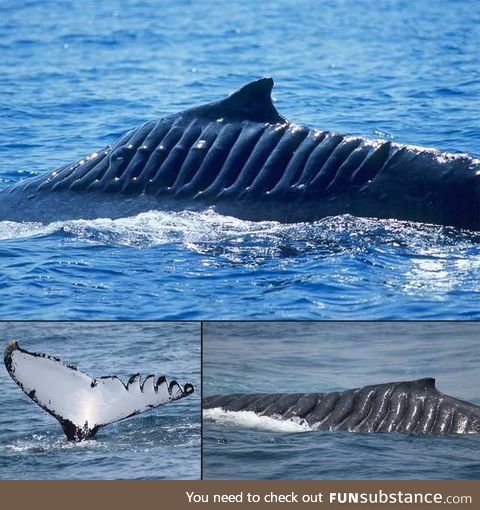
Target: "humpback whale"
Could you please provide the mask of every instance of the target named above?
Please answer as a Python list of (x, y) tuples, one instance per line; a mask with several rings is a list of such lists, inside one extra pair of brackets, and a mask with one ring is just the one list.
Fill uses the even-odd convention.
[(193, 385), (188, 383), (182, 387), (174, 379), (168, 383), (164, 375), (157, 378), (149, 374), (142, 382), (139, 374), (132, 375), (126, 384), (116, 376), (104, 376), (93, 379), (73, 366), (62, 363), (59, 358), (42, 354), (30, 352), (20, 347), (15, 340), (7, 345), (4, 356), (4, 360), (7, 371), (20, 388), (38, 405), (58, 420), (68, 440), (76, 442), (93, 438), (101, 427), (114, 422), (128, 418), (161, 405), (186, 397), (195, 391)]
[(78, 161), (24, 180), (0, 191), (0, 220), (49, 222), (69, 219), (118, 218), (154, 209), (174, 210), (215, 208), (220, 213), (254, 221), (305, 222), (342, 214), (366, 217), (390, 218), (480, 230), (480, 160), (465, 154), (451, 154), (437, 150), (399, 144), (388, 140), (372, 139), (305, 127), (289, 121), (276, 110), (271, 100), (272, 78), (262, 78), (246, 85), (226, 98), (147, 122), (122, 136), (114, 143), (91, 153)]
[(292, 421), (307, 425), (313, 430), (323, 431), (372, 432), (394, 432), (408, 434), (431, 434), (436, 435), (459, 434), (480, 434), (480, 407), (437, 391), (433, 377), (413, 381), (395, 382), (367, 386), (350, 390), (327, 393), (268, 393), (216, 395), (203, 398), (203, 409), (212, 409), (219, 408), (224, 411), (236, 412), (247, 411), (263, 416)]

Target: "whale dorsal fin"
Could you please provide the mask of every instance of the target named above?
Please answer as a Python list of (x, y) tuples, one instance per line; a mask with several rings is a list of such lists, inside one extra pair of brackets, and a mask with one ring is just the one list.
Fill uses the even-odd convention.
[(433, 390), (436, 389), (435, 385), (436, 381), (435, 378), (423, 378), (412, 381), (413, 384), (420, 387)]
[(222, 100), (210, 103), (184, 111), (184, 115), (192, 116), (196, 115), (209, 117), (213, 120), (217, 119), (240, 120), (248, 120), (256, 122), (281, 123), (286, 122), (286, 119), (279, 114), (272, 102), (271, 93), (274, 83), (272, 78), (263, 78), (250, 82), (226, 98)]
[(419, 380), (419, 382), (421, 382), (426, 386), (433, 389), (435, 388), (435, 384), (436, 382), (435, 378), (424, 378)]
[(164, 375), (156, 378), (152, 375), (147, 376), (142, 383), (139, 374), (132, 375), (126, 384), (116, 376), (100, 377), (93, 379), (73, 366), (62, 363), (58, 358), (42, 354), (29, 352), (19, 347), (18, 343), (14, 341), (7, 346), (4, 357), (5, 365), (11, 377), (18, 385), (33, 401), (58, 420), (68, 439), (78, 441), (94, 437), (100, 427), (129, 417), (184, 397), (192, 393), (194, 389), (191, 384), (186, 384), (182, 387), (174, 380), (168, 383)]

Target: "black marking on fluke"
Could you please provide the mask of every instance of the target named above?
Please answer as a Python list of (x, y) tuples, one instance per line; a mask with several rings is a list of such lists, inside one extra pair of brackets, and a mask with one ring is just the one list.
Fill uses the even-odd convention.
[[(142, 383), (139, 374), (132, 375), (126, 384), (116, 376), (103, 376), (92, 380), (73, 366), (62, 363), (59, 358), (40, 353), (32, 353), (20, 347), (16, 341), (12, 341), (7, 345), (4, 355), (4, 363), (9, 374), (16, 383), (27, 395), (34, 402), (58, 420), (68, 440), (79, 441), (93, 438), (102, 426), (131, 417), (154, 407), (186, 397), (194, 392), (194, 386), (189, 382), (182, 387), (173, 379), (169, 384), (164, 376), (160, 376), (153, 385), (154, 375), (148, 375)], [(52, 396), (46, 395), (49, 390), (44, 388), (41, 396), (36, 388), (32, 388), (32, 373), (28, 374), (29, 381), (25, 381), (26, 377), (22, 372), (22, 359), (15, 357), (16, 353), (21, 353), (29, 360), (42, 359), (49, 360), (52, 364), (49, 369), (60, 369), (65, 371), (59, 376), (66, 378), (69, 374), (78, 374), (78, 385), (83, 384), (83, 390), (94, 390), (103, 380), (122, 384), (117, 387), (122, 391), (129, 392), (138, 387), (139, 393), (144, 394), (147, 381), (152, 382), (152, 390), (149, 395), (153, 398), (160, 397), (159, 391), (161, 387), (166, 391), (165, 400), (149, 402), (138, 403), (139, 407), (133, 406), (129, 409), (114, 409), (111, 416), (101, 423), (91, 423), (87, 420), (75, 423), (70, 416), (63, 414), (57, 410), (70, 399), (69, 404), (75, 409), (74, 395), (63, 393), (59, 396), (54, 394), (55, 388), (51, 388)], [(61, 387), (62, 381), (58, 379), (53, 386)], [(59, 405), (58, 398), (63, 401)]]
[(149, 122), (127, 133), (114, 143), (83, 158), (79, 161), (25, 180), (0, 191), (0, 220), (45, 222), (78, 218), (89, 219), (103, 217), (118, 218), (149, 210), (200, 210), (213, 206), (218, 212), (249, 220), (273, 220), (283, 222), (313, 221), (329, 216), (344, 214), (367, 217), (392, 218), (480, 230), (480, 160), (465, 154), (450, 154), (436, 150), (403, 145), (397, 143), (312, 129), (292, 123), (278, 113), (271, 100), (272, 78), (262, 78), (246, 85), (225, 99), (196, 107)]
[(436, 435), (457, 434), (480, 434), (480, 406), (440, 393), (435, 386), (435, 378), (427, 378), (411, 381), (395, 382), (368, 386), (351, 390), (328, 393), (269, 393), (220, 395), (210, 396), (203, 399), (203, 409), (219, 408), (231, 412), (251, 411), (259, 415), (285, 420), (293, 419), (307, 424), (314, 430), (325, 431), (372, 432), (393, 432), (409, 434), (432, 434)]

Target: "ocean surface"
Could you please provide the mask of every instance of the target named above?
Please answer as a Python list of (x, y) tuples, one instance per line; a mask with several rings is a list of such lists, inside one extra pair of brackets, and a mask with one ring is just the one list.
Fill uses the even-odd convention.
[[(223, 97), (252, 79), (271, 74), (275, 80), (274, 99), (280, 112), (296, 122), (321, 128), (480, 155), (480, 13), (477, 0), (439, 0), (434, 2), (369, 0), (315, 2), (303, 0), (226, 2), (219, 0), (153, 2), (144, 0), (3, 1), (0, 6), (0, 188), (73, 161), (117, 139), (122, 133), (150, 119)], [(311, 224), (249, 223), (208, 211), (197, 213), (147, 213), (119, 220), (69, 221), (47, 225), (0, 222), (0, 317), (14, 319), (163, 318), (167, 319), (232, 318), (480, 318), (480, 235), (447, 228), (347, 217), (330, 218)]]
[(126, 382), (133, 373), (165, 375), (168, 380), (177, 379), (179, 383), (192, 382), (197, 392), (186, 398), (160, 407), (132, 418), (106, 426), (98, 432), (95, 439), (78, 443), (68, 443), (57, 421), (31, 401), (12, 380), (2, 365), (0, 372), (0, 479), (200, 479), (200, 325), (195, 323), (34, 323), (16, 323), (0, 322), (0, 341), (3, 350), (8, 340), (15, 339), (27, 350), (54, 355), (91, 376), (116, 375)]
[[(204, 330), (204, 395), (263, 392), (322, 392), (342, 390), (378, 383), (434, 377), (439, 391), (480, 405), (480, 355), (478, 347), (480, 323), (339, 323), (335, 322), (321, 323), (226, 323), (205, 323)], [(480, 436), (420, 436), (391, 433), (358, 434), (343, 432), (317, 432), (277, 421), (266, 423), (238, 412), (236, 416), (212, 415), (212, 411), (206, 410), (204, 425), (204, 477), (210, 479), (480, 479)]]

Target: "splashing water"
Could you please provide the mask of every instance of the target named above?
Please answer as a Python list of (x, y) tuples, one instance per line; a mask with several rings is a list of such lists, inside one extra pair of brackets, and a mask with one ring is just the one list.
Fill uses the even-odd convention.
[[(33, 305), (44, 311), (58, 317), (58, 297), (63, 297), (61, 305), (62, 317), (183, 318), (320, 318), (339, 317), (349, 314), (349, 318), (404, 318), (406, 306), (410, 317), (478, 317), (480, 313), (475, 303), (480, 285), (480, 247), (478, 234), (437, 226), (422, 225), (405, 222), (341, 216), (310, 223), (284, 224), (273, 222), (251, 222), (221, 215), (211, 209), (201, 212), (175, 212), (153, 211), (122, 219), (75, 220), (48, 224), (0, 222), (0, 253), (4, 258), (3, 283), (7, 298), (0, 314), (7, 317), (33, 316)], [(256, 301), (259, 306), (245, 307), (244, 301)], [(130, 300), (132, 291), (140, 309)], [(216, 304), (214, 317), (211, 304), (213, 300)]]
[(289, 419), (291, 420), (282, 420), (267, 416), (260, 416), (251, 411), (238, 411), (240, 412), (225, 411), (219, 408), (203, 409), (203, 417), (208, 420), (212, 420), (220, 424), (223, 424), (270, 431), (275, 432), (290, 433), (294, 433), (311, 431), (312, 429), (307, 423), (301, 420)]

